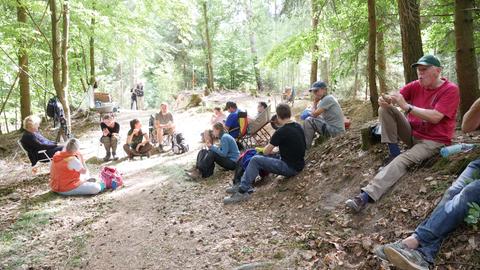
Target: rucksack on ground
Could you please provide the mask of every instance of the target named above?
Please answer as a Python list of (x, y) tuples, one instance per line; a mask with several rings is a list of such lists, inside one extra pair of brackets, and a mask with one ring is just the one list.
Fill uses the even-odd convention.
[(214, 171), (215, 164), (214, 163), (214, 157), (211, 151), (205, 149), (201, 149), (197, 155), (196, 168), (201, 172), (202, 178), (206, 178), (212, 175), (213, 175)]
[(172, 144), (172, 150), (174, 153), (175, 154), (181, 154), (189, 151), (189, 147), (182, 133), (177, 133), (173, 135)]
[(114, 190), (119, 187), (123, 185), (123, 178), (119, 171), (114, 167), (108, 166), (104, 166), (106, 167), (103, 167), (100, 173), (100, 178), (105, 184), (106, 189), (110, 189)]

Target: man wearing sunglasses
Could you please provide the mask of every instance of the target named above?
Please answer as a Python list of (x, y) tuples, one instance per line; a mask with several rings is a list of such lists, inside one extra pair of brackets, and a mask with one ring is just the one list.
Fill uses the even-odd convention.
[[(346, 206), (355, 212), (359, 212), (366, 207), (367, 203), (379, 200), (407, 171), (408, 167), (420, 163), (438, 153), (442, 146), (451, 144), (456, 124), (456, 114), (460, 99), (458, 86), (441, 77), (442, 67), (439, 60), (434, 55), (425, 55), (411, 66), (417, 70), (418, 80), (412, 82), (403, 87), (400, 92), (390, 95), (382, 95), (379, 99), (379, 117), (381, 128), (381, 142), (387, 144), (390, 154), (390, 161), (384, 168), (380, 170), (374, 178), (362, 191), (359, 195), (346, 201)], [(398, 143), (400, 139), (410, 148), (401, 154)], [(398, 110), (397, 106), (404, 111), (405, 115)]]

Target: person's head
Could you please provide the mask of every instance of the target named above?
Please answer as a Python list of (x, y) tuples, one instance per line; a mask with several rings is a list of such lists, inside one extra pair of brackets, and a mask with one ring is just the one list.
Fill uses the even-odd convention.
[(131, 130), (137, 129), (141, 129), (141, 123), (138, 119), (134, 119), (130, 121), (130, 126)]
[(436, 88), (437, 83), (441, 76), (442, 67), (440, 62), (438, 58), (432, 55), (425, 55), (419, 59), (416, 63), (412, 64), (412, 67), (416, 69), (420, 85), (426, 88)]
[(220, 138), (223, 134), (225, 131), (224, 125), (222, 123), (218, 122), (213, 125), (213, 133), (215, 137)]
[(229, 101), (226, 104), (225, 108), (224, 110), (228, 111), (230, 113), (235, 112), (237, 109), (237, 104), (235, 102)]
[(72, 138), (68, 140), (65, 146), (65, 151), (67, 152), (74, 153), (79, 151), (80, 147), (79, 140), (74, 138)]
[(282, 104), (277, 105), (276, 110), (277, 120), (278, 124), (282, 125), (291, 120), (291, 110), (289, 105), (284, 103), (280, 103)]
[(220, 107), (215, 107), (213, 110), (214, 114), (218, 116), (222, 114), (222, 111)]
[(160, 106), (161, 112), (163, 113), (167, 113), (168, 111), (168, 104), (164, 102), (162, 102)]
[(316, 81), (318, 82), (313, 83), (310, 89), (309, 90), (314, 96), (315, 97), (320, 99), (327, 95), (327, 85), (325, 82), (321, 81)]
[(108, 114), (107, 114), (102, 117), (103, 123), (104, 123), (108, 126), (113, 126), (115, 122), (115, 121), (112, 115)]
[(29, 115), (31, 116), (28, 116), (24, 119), (23, 124), (24, 129), (32, 133), (38, 131), (39, 125), (40, 127), (41, 120), (38, 116), (34, 115)]
[(257, 111), (258, 113), (262, 113), (266, 110), (268, 106), (266, 102), (259, 102), (257, 106)]

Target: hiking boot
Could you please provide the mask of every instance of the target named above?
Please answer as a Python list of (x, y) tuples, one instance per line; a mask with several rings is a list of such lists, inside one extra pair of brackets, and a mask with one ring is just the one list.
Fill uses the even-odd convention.
[(225, 197), (223, 201), (225, 205), (232, 204), (234, 204), (249, 200), (251, 196), (250, 193), (246, 192), (244, 193), (236, 192), (229, 197)]
[(158, 147), (159, 153), (163, 153), (164, 152), (163, 145), (159, 143)]
[(188, 177), (189, 176), (192, 180), (196, 180), (200, 178), (201, 178), (201, 174), (199, 170), (195, 169), (195, 170), (186, 173)]
[(404, 247), (404, 246), (401, 240), (398, 240), (398, 241), (391, 243), (383, 245), (377, 246), (374, 250), (375, 255), (380, 259), (384, 261), (388, 261), (388, 259), (385, 253), (385, 248), (388, 247), (395, 247), (393, 246), (400, 247)]
[(347, 207), (353, 211), (357, 213), (364, 209), (366, 206), (367, 202), (363, 200), (360, 196), (356, 196), (352, 199), (349, 199), (345, 202)]
[(115, 152), (112, 152), (112, 157), (114, 158), (111, 158), (115, 161), (117, 161), (119, 159)]
[(391, 246), (385, 247), (384, 251), (388, 259), (388, 261), (397, 267), (403, 270), (429, 270), (429, 264), (423, 257), (419, 251), (412, 249), (410, 249), (404, 245), (393, 245)]
[(230, 194), (234, 194), (238, 192), (239, 192), (240, 187), (239, 187), (238, 183), (237, 185), (234, 185), (226, 189), (226, 193)]
[(110, 152), (107, 152), (105, 157), (103, 159), (104, 163), (105, 162), (109, 161), (111, 156)]

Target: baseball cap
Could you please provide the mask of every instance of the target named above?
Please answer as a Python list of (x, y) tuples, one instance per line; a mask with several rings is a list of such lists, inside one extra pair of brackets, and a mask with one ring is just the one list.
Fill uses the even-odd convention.
[(441, 67), (441, 64), (438, 58), (433, 55), (424, 55), (424, 56), (420, 58), (417, 62), (411, 65), (413, 69), (420, 65), (427, 66), (432, 66)]
[(226, 103), (225, 109), (224, 107), (224, 111), (225, 111), (232, 107), (236, 107), (237, 106), (235, 102), (229, 101)]
[(310, 89), (309, 90), (310, 93), (311, 91), (323, 88), (326, 88), (327, 86), (328, 85), (324, 82), (322, 81), (318, 81), (314, 83), (313, 83)]

